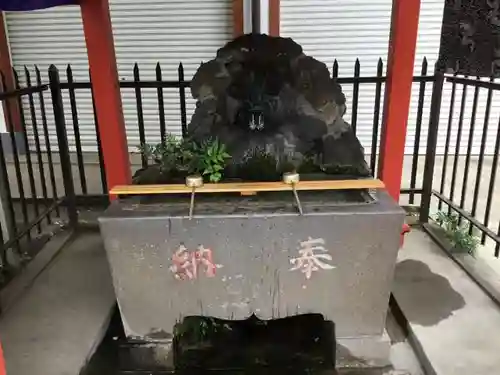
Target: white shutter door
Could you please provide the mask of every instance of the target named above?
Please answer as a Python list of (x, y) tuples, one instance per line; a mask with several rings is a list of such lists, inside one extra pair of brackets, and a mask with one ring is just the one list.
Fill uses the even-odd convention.
[[(290, 37), (303, 46), (304, 52), (325, 63), (331, 71), (335, 58), (339, 65), (339, 77), (352, 77), (354, 73), (354, 64), (359, 58), (361, 69), (361, 76), (372, 76), (376, 75), (378, 60), (381, 56), (385, 63), (387, 53), (391, 16), (392, 0), (281, 0), (281, 15), (280, 32), (282, 36)], [(358, 104), (357, 135), (364, 147), (366, 155), (371, 152), (371, 143), (373, 120), (375, 89), (375, 84), (364, 84), (360, 86)], [(352, 84), (344, 84), (343, 88), (347, 101), (347, 111), (344, 117), (350, 123), (352, 114), (351, 110), (353, 89)]]
[[(155, 80), (155, 69), (157, 61), (161, 64), (164, 80), (177, 80), (178, 65), (182, 61), (185, 71), (185, 79), (189, 80), (201, 62), (214, 58), (216, 50), (232, 38), (232, 15), (231, 0), (209, 0), (200, 2), (195, 0), (147, 0), (139, 2), (135, 0), (110, 0), (110, 7), (120, 79), (132, 80), (134, 63), (138, 62), (142, 80)], [(88, 62), (79, 6), (68, 6), (39, 11), (22, 13), (8, 13), (6, 18), (13, 63), (16, 70), (22, 70), (25, 64), (32, 71), (35, 64), (39, 66), (46, 82), (48, 65), (55, 64), (61, 70), (61, 80), (65, 80), (67, 64), (71, 64), (75, 81), (88, 81)], [(76, 95), (83, 149), (87, 151), (96, 151), (96, 140), (90, 90), (77, 90)], [(156, 142), (160, 139), (159, 126), (158, 103), (155, 89), (143, 90), (143, 108), (147, 142)], [(133, 150), (139, 143), (137, 113), (134, 89), (121, 89), (129, 146)], [(178, 89), (164, 89), (164, 97), (167, 131), (180, 135), (180, 107)], [(71, 113), (68, 96), (65, 94), (65, 111), (71, 145), (74, 146)], [(51, 107), (47, 105), (51, 138), (56, 143), (52, 120)], [(187, 89), (188, 106), (188, 122), (193, 110), (194, 104)], [(49, 100), (48, 92), (44, 98)]]
[[(20, 75), (21, 86), (25, 83), (24, 67), (26, 66), (30, 72), (32, 84), (35, 82), (35, 64), (39, 67), (43, 83), (48, 83), (48, 67), (52, 64), (56, 65), (60, 71), (61, 81), (66, 81), (66, 68), (69, 63), (72, 67), (75, 81), (88, 81), (88, 62), (79, 6), (65, 6), (38, 11), (6, 13), (5, 18), (11, 53), (13, 66)], [(90, 90), (79, 90), (76, 94), (82, 142), (84, 148), (96, 149), (96, 138)], [(53, 113), (51, 104), (50, 91), (44, 91), (44, 99), (51, 146), (57, 148), (57, 140), (54, 126)], [(64, 90), (63, 95), (68, 137), (70, 147), (74, 147), (75, 143), (68, 91)], [(26, 96), (23, 102), (27, 128), (31, 130), (31, 117)], [(42, 129), (38, 95), (34, 95), (38, 129)]]
[(388, 39), (390, 24), (392, 0), (281, 0), (281, 12), (280, 32), (281, 36), (290, 37), (300, 44), (306, 53), (325, 63), (331, 68), (335, 58), (339, 64), (341, 76), (351, 76), (356, 58), (360, 58), (361, 66), (361, 74), (366, 75), (375, 73), (378, 59), (387, 55)]
[[(186, 80), (191, 79), (201, 62), (213, 59), (217, 50), (232, 38), (232, 0), (173, 0), (148, 0), (139, 2), (135, 0), (112, 0), (111, 11), (120, 79), (133, 80), (133, 63), (138, 62), (142, 80), (155, 80), (155, 65), (160, 61), (164, 80), (178, 80), (178, 63), (183, 62)], [(146, 138), (148, 142), (160, 141), (157, 89), (146, 89), (142, 91)], [(140, 144), (138, 131), (136, 103), (134, 89), (122, 89), (124, 112), (127, 124), (128, 138), (130, 148)], [(179, 93), (177, 89), (164, 89), (164, 94), (167, 131), (177, 134), (181, 133)], [(190, 89), (186, 89), (188, 123), (194, 109), (195, 101), (191, 99)]]
[[(305, 52), (326, 63), (331, 70), (335, 58), (339, 64), (339, 77), (353, 77), (356, 58), (361, 62), (361, 76), (372, 76), (376, 74), (378, 58), (382, 58), (385, 68), (391, 19), (392, 0), (281, 0), (281, 35), (291, 37), (303, 46)], [(432, 74), (439, 50), (444, 0), (422, 0), (414, 75), (420, 75), (423, 58), (428, 57), (428, 74)], [(375, 85), (363, 83), (360, 87), (358, 110), (357, 134), (364, 147), (367, 154), (371, 154), (371, 146)], [(419, 84), (413, 84), (412, 98), (405, 153), (413, 153), (419, 95)], [(444, 150), (451, 92), (451, 84), (446, 83), (443, 94), (440, 129), (437, 152), (442, 154)], [(486, 104), (486, 90), (480, 90), (475, 132), (473, 138), (473, 152), (478, 154)], [(492, 154), (496, 135), (496, 124), (500, 111), (500, 93), (496, 93), (493, 99), (488, 141), (486, 152)], [(419, 153), (424, 153), (428, 126), (432, 84), (428, 83), (426, 88)], [(473, 93), (473, 89), (469, 89), (468, 97), (464, 119), (464, 135), (460, 150), (465, 153), (469, 131)], [(348, 110), (345, 116), (347, 121), (351, 121), (352, 85), (342, 85), (348, 101)], [(457, 89), (454, 119), (455, 130), (459, 113), (461, 89)], [(456, 130), (452, 131), (451, 153), (456, 142)]]

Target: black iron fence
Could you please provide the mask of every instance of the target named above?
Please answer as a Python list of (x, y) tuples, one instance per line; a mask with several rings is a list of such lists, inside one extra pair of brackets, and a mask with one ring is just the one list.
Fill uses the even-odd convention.
[[(377, 174), (378, 156), (378, 149), (380, 137), (382, 115), (384, 104), (384, 99), (382, 94), (385, 87), (386, 77), (384, 74), (384, 62), (379, 58), (375, 76), (360, 76), (361, 65), (358, 59), (355, 63), (352, 77), (338, 77), (339, 66), (336, 60), (332, 68), (332, 74), (342, 86), (343, 90), (347, 90), (352, 92), (351, 105), (351, 116), (350, 123), (354, 131), (359, 137), (358, 130), (359, 100), (360, 92), (371, 92), (373, 97), (373, 115), (369, 118), (365, 118), (365, 126), (371, 127), (370, 142), (369, 164), (375, 178)], [(421, 186), (416, 185), (422, 181), (418, 181), (419, 164), (419, 157), (421, 154), (421, 142), (424, 113), (427, 109), (426, 96), (429, 92), (429, 85), (435, 81), (435, 75), (428, 75), (428, 63), (426, 58), (424, 58), (421, 65), (420, 75), (413, 77), (413, 94), (418, 97), (418, 102), (413, 101), (412, 105), (414, 126), (409, 130), (414, 132), (413, 143), (409, 145), (410, 150), (406, 152), (411, 158), (411, 171), (409, 183), (403, 183), (402, 194), (409, 194), (409, 204), (415, 203), (415, 195), (421, 193)]]
[[(480, 241), (483, 246), (489, 240), (493, 244), (495, 257), (500, 257), (500, 206), (495, 194), (499, 194), (497, 181), (498, 159), (500, 151), (500, 115), (492, 116), (492, 104), (496, 93), (500, 96), (500, 83), (495, 82), (492, 77), (488, 82), (477, 78), (438, 75), (436, 79), (431, 118), (427, 142), (426, 162), (423, 183), (423, 197), (420, 215), (420, 222), (427, 222), (432, 215), (432, 211), (439, 212), (445, 210), (448, 214), (455, 213), (460, 224), (464, 220), (469, 226), (471, 236), (475, 230), (480, 232)], [(450, 110), (441, 117), (439, 111), (445, 103), (442, 95), (444, 82), (451, 84), (451, 94), (447, 105)], [(445, 147), (440, 161), (436, 161), (438, 136), (440, 132), (445, 134)], [(464, 121), (467, 115), (466, 102), (469, 88), (474, 90), (468, 121)], [(457, 119), (454, 115), (456, 106), (458, 86), (460, 86), (460, 103)], [(484, 107), (478, 104), (483, 90), (485, 102)], [(483, 107), (482, 120), (478, 125), (479, 107)], [(474, 144), (479, 138), (479, 149), (477, 153), (473, 152)], [(492, 152), (486, 155), (487, 146), (494, 144)], [(452, 144), (452, 135), (455, 139), (455, 145)], [(460, 152), (464, 145), (467, 151)], [(497, 216), (492, 221), (492, 214)]]
[[(182, 62), (177, 69), (177, 80), (164, 80), (161, 65), (157, 64), (155, 71), (155, 79), (145, 80), (141, 78), (141, 72), (137, 63), (133, 68), (132, 79), (127, 81), (119, 81), (123, 96), (133, 90), (135, 117), (128, 116), (127, 132), (132, 132), (132, 127), (137, 129), (138, 136), (137, 145), (129, 144), (132, 153), (138, 144), (166, 138), (167, 129), (164, 90), (176, 90), (179, 117), (176, 124), (170, 126), (181, 130), (174, 132), (185, 136), (187, 129), (187, 122), (189, 117), (186, 93), (186, 88), (189, 88), (190, 82), (185, 80)], [(364, 146), (370, 150), (368, 154), (371, 170), (376, 172), (382, 113), (383, 109), (383, 92), (386, 80), (383, 61), (379, 59), (375, 75), (361, 76), (361, 62), (356, 61), (352, 70), (354, 75), (338, 77), (339, 66), (336, 60), (332, 67), (332, 76), (337, 78), (343, 89), (348, 95), (349, 111), (347, 117), (356, 133), (363, 133)], [(409, 200), (412, 205), (420, 192), (419, 169), (424, 167), (418, 161), (422, 153), (421, 143), (423, 122), (428, 108), (426, 97), (434, 79), (434, 75), (428, 75), (428, 63), (424, 58), (420, 75), (414, 77), (414, 90), (419, 102), (413, 102), (414, 122), (414, 142), (407, 147), (412, 156), (411, 177), (402, 192), (409, 195)], [(66, 70), (67, 80), (59, 86), (67, 98), (66, 118), (71, 125), (68, 129), (74, 137), (74, 151), (78, 171), (77, 175), (79, 182), (75, 181), (83, 195), (100, 193), (94, 188), (91, 193), (87, 181), (87, 168), (83, 155), (82, 141), (80, 135), (80, 117), (75, 93), (81, 90), (91, 90), (91, 82), (74, 82), (72, 69), (69, 65)], [(147, 97), (148, 104), (156, 107), (157, 115), (156, 132), (147, 136), (144, 112), (145, 103), (144, 90), (156, 90), (155, 98)], [(105, 176), (101, 145), (99, 137), (97, 119), (94, 115), (94, 127), (96, 131), (96, 141), (101, 178), (101, 192), (106, 194)], [(362, 117), (360, 125), (360, 99), (363, 95)], [(141, 165), (146, 166), (146, 160), (142, 157)]]
[[(2, 242), (1, 260), (4, 267), (9, 266), (8, 251), (22, 252), (21, 241), (29, 241), (44, 230), (44, 224), (52, 224), (57, 216), (75, 227), (78, 221), (76, 205), (97, 196), (106, 200), (107, 192), (104, 163), (91, 81), (76, 81), (71, 67), (67, 67), (65, 81), (55, 67), (50, 67), (48, 77), (48, 83), (44, 83), (39, 70), (35, 68), (35, 84), (27, 68), (19, 78), (15, 73), (16, 90), (1, 92), (0, 99), (4, 102), (7, 122), (13, 124), (14, 101), (20, 109), (20, 127), (18, 132), (11, 127), (0, 151), (0, 167), (4, 208), (7, 218), (9, 239)], [(448, 77), (428, 73), (428, 62), (423, 60), (419, 75), (414, 77), (412, 108), (408, 125), (407, 160), (402, 192), (408, 204), (421, 206), (420, 219), (424, 222), (444, 206), (453, 211), (480, 231), (484, 243), (488, 237), (495, 242), (498, 257), (499, 234), (491, 226), (499, 220), (494, 198), (499, 149), (499, 133), (493, 151), (486, 152), (492, 128), (497, 132), (499, 127), (490, 112), (494, 98), (493, 92), (499, 88), (499, 84), (470, 78)], [(342, 86), (350, 104), (346, 117), (366, 148), (369, 165), (376, 175), (385, 83), (384, 64), (380, 59), (373, 75), (362, 75), (360, 61), (354, 64), (352, 77), (339, 76), (339, 66), (336, 61), (332, 67), (332, 74)], [(176, 80), (165, 80), (159, 63), (155, 71), (155, 79), (142, 80), (140, 68), (135, 64), (132, 75), (133, 79), (120, 82), (122, 93), (133, 91), (135, 102), (135, 117), (139, 143), (149, 142), (144, 113), (145, 105), (154, 105), (157, 110), (157, 123), (155, 139), (163, 139), (172, 127), (166, 120), (166, 105), (165, 90), (175, 90), (179, 116), (176, 125), (181, 135), (185, 135), (190, 114), (186, 90), (191, 82), (185, 80), (183, 64), (179, 65)], [(487, 98), (483, 106), (487, 112), (484, 120), (480, 149), (476, 159), (472, 145), (476, 132), (475, 120), (479, 94), (474, 96), (468, 129), (468, 144), (464, 153), (459, 145), (464, 137), (466, 106), (462, 98), (460, 114), (456, 122), (453, 114), (458, 85), (465, 87), (474, 87), (475, 93), (487, 89)], [(95, 140), (97, 163), (88, 163), (82, 135), (84, 117), (79, 110), (80, 96), (82, 92), (90, 92), (90, 102)], [(145, 103), (144, 90), (155, 90), (155, 98)], [(477, 167), (474, 183), (469, 182), (472, 159)], [(451, 94), (449, 116), (444, 116), (443, 104)], [(469, 212), (466, 198), (469, 191), (473, 192)], [(481, 193), (487, 168), (487, 192)], [(440, 146), (440, 138), (445, 132), (445, 144)], [(137, 168), (147, 162), (143, 159), (138, 161)], [(449, 147), (453, 138), (456, 148)], [(459, 184), (462, 194), (456, 195)]]
[[(14, 90), (3, 90), (6, 86), (6, 77), (0, 73), (0, 82), (2, 90), (0, 94), (8, 126), (7, 133), (2, 135), (0, 146), (0, 179), (1, 209), (0, 238), (2, 246), (0, 253), (0, 283), (7, 281), (14, 268), (18, 269), (28, 260), (33, 257), (43, 244), (43, 238), (49, 237), (62, 216), (69, 219), (69, 225), (76, 225), (76, 209), (63, 210), (63, 206), (71, 206), (74, 202), (73, 183), (65, 183), (61, 198), (56, 183), (56, 175), (62, 175), (65, 181), (72, 181), (66, 130), (61, 112), (61, 99), (57, 71), (51, 71), (50, 85), (42, 83), (40, 72), (36, 70), (36, 84), (32, 85), (29, 71), (25, 72), (26, 86), (21, 88), (18, 75), (15, 71), (13, 75), (15, 85)], [(49, 132), (43, 93), (50, 93), (55, 121), (55, 128), (57, 133), (58, 163), (49, 138)], [(37, 120), (34, 103), (35, 95), (41, 103), (40, 111), (41, 125)], [(24, 108), (24, 102), (28, 103), (28, 119), (24, 110), (14, 111)], [(45, 146), (42, 152), (42, 142)], [(18, 114), (18, 121), (14, 120)]]

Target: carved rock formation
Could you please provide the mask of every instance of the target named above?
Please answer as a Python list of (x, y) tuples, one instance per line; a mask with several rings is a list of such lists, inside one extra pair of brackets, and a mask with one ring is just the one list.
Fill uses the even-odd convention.
[(188, 132), (194, 140), (201, 141), (210, 137), (218, 137), (227, 147), (236, 163), (250, 150), (257, 149), (272, 153), (279, 159), (299, 163), (305, 155), (315, 156), (326, 169), (339, 171), (348, 170), (364, 177), (370, 173), (364, 158), (363, 149), (350, 126), (342, 118), (346, 110), (345, 97), (339, 84), (332, 78), (326, 65), (303, 53), (301, 47), (290, 38), (272, 37), (262, 34), (248, 34), (237, 38), (219, 49), (215, 59), (201, 65), (192, 80), (191, 93), (197, 101), (195, 112), (188, 127)]

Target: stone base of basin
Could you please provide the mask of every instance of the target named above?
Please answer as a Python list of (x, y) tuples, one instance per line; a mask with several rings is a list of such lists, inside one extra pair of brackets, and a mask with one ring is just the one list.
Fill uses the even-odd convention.
[(167, 351), (174, 335), (174, 326), (186, 316), (204, 316), (233, 320), (243, 320), (253, 315), (264, 320), (313, 313), (322, 314), (325, 319), (335, 323), (337, 340), (351, 357), (369, 366), (377, 366), (388, 357), (388, 344), (383, 335), (390, 291), (405, 212), (382, 190), (370, 196), (366, 193), (326, 192), (300, 193), (304, 215), (298, 215), (292, 193), (266, 194), (249, 197), (229, 196), (197, 197), (193, 218), (189, 220), (189, 197), (166, 197), (162, 204), (142, 204), (138, 201), (121, 201), (113, 204), (99, 221), (113, 277), (115, 290), (127, 338), (151, 345), (158, 358), (168, 358)]
[(351, 338), (337, 338), (336, 364), (337, 368), (360, 368), (385, 367), (390, 365), (389, 356), (391, 343), (387, 332), (384, 330), (382, 335)]
[(175, 370), (174, 350), (172, 341), (168, 341), (166, 342), (129, 342), (121, 344), (119, 351), (119, 365), (121, 371), (129, 371), (131, 372), (139, 370), (155, 372), (156, 371), (171, 371)]
[(263, 367), (282, 370), (289, 369), (332, 369), (335, 365), (335, 340), (334, 323), (324, 320), (320, 314), (309, 314), (262, 322), (254, 317), (244, 321), (226, 321), (218, 327), (226, 326), (226, 329), (212, 331), (212, 335), (201, 338), (196, 335), (177, 335), (174, 344), (167, 342), (139, 342), (123, 344), (121, 359), (125, 370), (141, 369), (150, 371), (159, 370), (183, 369), (187, 370), (240, 369)]
[[(360, 368), (383, 368), (390, 365), (389, 357), (390, 351), (390, 338), (385, 330), (383, 335), (370, 337), (356, 338), (336, 338), (336, 350), (331, 355), (332, 358), (336, 358), (335, 367), (339, 369)], [(173, 342), (130, 342), (120, 347), (120, 364), (124, 370), (131, 371), (138, 369), (150, 371), (162, 371), (175, 370), (175, 354)]]

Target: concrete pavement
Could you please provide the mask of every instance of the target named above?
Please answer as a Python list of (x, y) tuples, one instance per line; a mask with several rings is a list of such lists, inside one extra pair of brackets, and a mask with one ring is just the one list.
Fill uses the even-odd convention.
[(431, 367), (439, 375), (461, 375), (465, 374), (484, 375), (497, 374), (500, 367), (500, 357), (498, 353), (500, 346), (500, 337), (497, 333), (500, 329), (500, 309), (467, 275), (456, 263), (452, 260), (425, 234), (418, 230), (414, 230), (406, 238), (404, 247), (400, 252), (393, 287), (393, 294), (408, 323), (411, 339), (417, 343), (427, 360), (423, 364)]
[(99, 232), (81, 235), (71, 244), (67, 246), (37, 278), (33, 284), (0, 319), (0, 333), (8, 374), (21, 375), (45, 374), (50, 375), (78, 375), (101, 340), (107, 328), (115, 300), (110, 273)]

